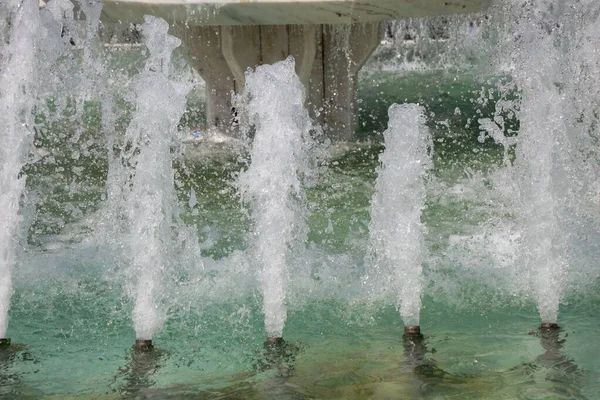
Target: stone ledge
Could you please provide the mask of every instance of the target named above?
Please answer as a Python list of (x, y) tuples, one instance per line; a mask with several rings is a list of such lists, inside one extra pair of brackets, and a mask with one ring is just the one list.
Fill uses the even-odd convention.
[(104, 0), (104, 13), (112, 19), (136, 23), (142, 21), (145, 14), (161, 17), (170, 22), (184, 22), (193, 26), (238, 25), (339, 24), (371, 22), (404, 18), (479, 12), (489, 4), (491, 0), (306, 0)]

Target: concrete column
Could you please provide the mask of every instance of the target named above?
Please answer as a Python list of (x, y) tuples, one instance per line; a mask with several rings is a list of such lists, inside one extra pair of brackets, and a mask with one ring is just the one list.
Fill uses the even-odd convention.
[(323, 100), (325, 111), (323, 118), (325, 131), (331, 139), (342, 140), (351, 139), (354, 135), (357, 122), (357, 111), (356, 102), (358, 73), (380, 42), (382, 34), (381, 23), (369, 23), (367, 24), (339, 25), (325, 25), (323, 31)]
[(242, 93), (245, 82), (245, 71), (249, 68), (254, 68), (261, 64), (261, 53), (260, 26), (221, 26), (222, 51), (229, 68), (234, 75), (236, 93)]
[(308, 109), (312, 118), (322, 125), (324, 124), (324, 72), (324, 58), (323, 35), (324, 27), (320, 24), (316, 33), (316, 51), (314, 63), (311, 73), (308, 85), (308, 90), (307, 103)]
[(289, 56), (289, 43), (288, 26), (284, 25), (267, 25), (265, 26), (259, 26), (260, 44), (260, 55), (262, 64), (272, 64), (285, 59)]
[(279, 62), (291, 55), (296, 59), (296, 72), (307, 88), (307, 105), (313, 117), (322, 124), (332, 139), (347, 140), (353, 137), (356, 124), (356, 83), (357, 73), (380, 42), (382, 29), (380, 22), (357, 25), (271, 25), (204, 27), (190, 27), (180, 34), (192, 63), (207, 83), (207, 95), (208, 125), (228, 131), (231, 118), (231, 92), (239, 93), (243, 91), (246, 70), (262, 64)]
[[(308, 87), (317, 54), (317, 49), (322, 36), (318, 33), (322, 30), (320, 25), (290, 25), (288, 28), (288, 46), (289, 54), (295, 58), (296, 64), (296, 71), (302, 83)], [(267, 62), (263, 59), (263, 63)]]
[(223, 54), (221, 43), (220, 27), (199, 26), (183, 28), (174, 34), (182, 39), (189, 61), (206, 83), (207, 128), (216, 127), (223, 132), (229, 131), (232, 119), (232, 112), (231, 95), (235, 90), (234, 76)]

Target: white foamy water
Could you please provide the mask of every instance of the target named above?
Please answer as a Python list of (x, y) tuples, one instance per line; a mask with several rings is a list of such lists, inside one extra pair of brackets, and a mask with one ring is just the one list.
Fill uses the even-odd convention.
[(251, 151), (251, 163), (248, 169), (240, 174), (238, 183), (244, 198), (251, 204), (253, 223), (250, 237), (252, 258), (256, 266), (262, 291), (266, 333), (270, 337), (281, 337), (286, 319), (286, 289), (288, 278), (287, 266), (293, 256), (294, 246), (304, 245), (306, 238), (306, 228), (304, 204), (304, 193), (300, 176), (307, 167), (308, 157), (306, 150), (311, 125), (308, 113), (304, 107), (305, 89), (295, 72), (293, 57), (275, 64), (257, 67), (255, 72), (247, 73), (244, 95), (246, 100), (245, 111), (250, 123), (255, 125), (256, 132)]
[(527, 82), (534, 83), (523, 87), (523, 95), (521, 123), (516, 167), (519, 172), (518, 181), (520, 196), (520, 219), (523, 235), (520, 257), (531, 277), (542, 321), (556, 322), (561, 291), (561, 284), (565, 261), (562, 257), (564, 251), (561, 241), (560, 227), (557, 215), (558, 207), (553, 188), (554, 163), (557, 144), (560, 135), (564, 134), (566, 130), (561, 110), (562, 106), (561, 97), (556, 89), (543, 84), (536, 79), (532, 79)]
[[(506, 1), (498, 11), (501, 31), (507, 39), (501, 42), (498, 58), (510, 57), (514, 63), (513, 75), (521, 96), (520, 100), (499, 111), (494, 119), (480, 119), (481, 129), (505, 148), (504, 165), (491, 179), (499, 194), (503, 195), (516, 217), (514, 221), (494, 222), (481, 241), (476, 236), (465, 241), (473, 253), (488, 253), (506, 277), (519, 277), (513, 282), (505, 282), (504, 286), (530, 294), (536, 300), (542, 321), (557, 322), (560, 302), (569, 290), (579, 290), (598, 276), (599, 272), (593, 255), (599, 253), (598, 226), (599, 208), (594, 206), (595, 200), (594, 183), (598, 178), (597, 117), (599, 85), (591, 76), (598, 63), (598, 53), (585, 45), (599, 36), (597, 25), (600, 5), (583, 1), (576, 10), (567, 8), (564, 3), (541, 0), (533, 2)], [(504, 136), (503, 112), (514, 112), (521, 123), (517, 137)], [(512, 255), (503, 253), (507, 247), (489, 240), (490, 237), (514, 238), (509, 241)], [(509, 160), (508, 149), (516, 145), (514, 166)], [(478, 247), (477, 242), (488, 244)]]
[(12, 270), (15, 260), (21, 218), (19, 214), (20, 201), (25, 187), (25, 176), (20, 174), (26, 159), (26, 155), (31, 145), (33, 119), (31, 113), (37, 95), (36, 90), (38, 75), (37, 65), (36, 34), (43, 33), (36, 0), (26, 0), (21, 2), (15, 13), (9, 35), (9, 43), (2, 55), (0, 69), (0, 139), (2, 143), (0, 147), (0, 186), (3, 190), (0, 194), (0, 337), (5, 337), (8, 324), (8, 313), (12, 291)]
[(398, 308), (405, 325), (419, 325), (423, 281), (422, 274), (422, 263), (426, 259), (423, 238), (425, 228), (421, 222), (421, 213), (425, 203), (425, 189), (424, 174), (432, 165), (428, 152), (430, 141), (429, 132), (425, 125), (424, 108), (414, 104), (392, 105), (389, 111), (388, 129), (384, 132), (385, 150), (381, 155), (375, 191), (371, 201), (370, 243), (373, 258), (372, 273), (376, 276), (371, 289), (377, 295), (388, 292), (396, 296)]
[(524, 10), (517, 11), (522, 22), (527, 21), (527, 30), (517, 30), (520, 34), (517, 41), (515, 77), (522, 94), (519, 113), (520, 127), (516, 150), (515, 172), (519, 195), (519, 223), (522, 234), (519, 258), (530, 278), (532, 291), (537, 303), (542, 321), (557, 322), (559, 305), (567, 285), (569, 270), (573, 265), (573, 260), (569, 260), (570, 242), (569, 237), (576, 233), (569, 226), (577, 220), (576, 204), (570, 201), (573, 179), (580, 179), (571, 173), (578, 168), (573, 158), (577, 150), (571, 138), (578, 136), (572, 129), (572, 123), (575, 116), (568, 99), (569, 87), (563, 83), (571, 79), (565, 67), (569, 61), (568, 38), (563, 29), (570, 18), (563, 9), (563, 5), (541, 0), (531, 4)]
[[(190, 84), (173, 79), (170, 75), (170, 64), (172, 51), (180, 45), (180, 40), (167, 34), (169, 26), (163, 19), (146, 16), (142, 32), (149, 55), (144, 71), (139, 74), (135, 91), (136, 95), (134, 116), (126, 132), (126, 144), (121, 155), (122, 165), (111, 164), (110, 168), (117, 168), (117, 172), (109, 175), (122, 178), (111, 181), (112, 200), (117, 199), (122, 205), (111, 203), (112, 211), (123, 208), (126, 225), (126, 235), (125, 258), (130, 264), (129, 274), (132, 281), (131, 294), (134, 299), (133, 322), (137, 338), (148, 339), (162, 326), (165, 316), (159, 305), (162, 279), (172, 250), (171, 231), (174, 198), (173, 175), (170, 147), (178, 123), (185, 109), (186, 95), (192, 89)], [(120, 189), (113, 186), (120, 184), (122, 192), (115, 194)]]

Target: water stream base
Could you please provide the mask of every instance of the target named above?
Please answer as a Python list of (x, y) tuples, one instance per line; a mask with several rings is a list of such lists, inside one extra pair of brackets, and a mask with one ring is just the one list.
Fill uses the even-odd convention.
[(134, 346), (134, 350), (137, 351), (145, 352), (152, 351), (154, 348), (152, 341), (153, 340), (140, 339), (136, 339)]
[(559, 330), (561, 329), (557, 323), (553, 323), (545, 322), (540, 325), (540, 331), (550, 331)]
[(296, 357), (301, 348), (294, 344), (287, 342), (282, 337), (268, 337), (264, 344), (264, 350), (255, 364), (255, 369), (258, 371), (264, 371), (272, 369), (276, 370), (278, 375), (282, 377), (286, 377), (290, 375), (294, 368)]
[(416, 325), (409, 325), (404, 327), (404, 337), (421, 337), (422, 339), (423, 335), (421, 333), (420, 326)]
[(404, 333), (402, 340), (406, 362), (409, 364), (414, 366), (422, 364), (426, 360), (427, 349), (425, 343), (424, 337), (421, 332), (419, 326), (406, 326), (404, 329)]

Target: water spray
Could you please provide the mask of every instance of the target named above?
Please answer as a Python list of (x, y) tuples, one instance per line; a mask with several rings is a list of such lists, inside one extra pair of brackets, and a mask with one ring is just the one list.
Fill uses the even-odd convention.
[(192, 89), (190, 84), (175, 78), (170, 70), (172, 53), (180, 44), (180, 40), (168, 34), (169, 24), (162, 19), (146, 16), (143, 28), (144, 42), (148, 50), (149, 56), (136, 84), (136, 110), (125, 136), (127, 143), (121, 155), (128, 165), (135, 166), (131, 171), (115, 163), (116, 173), (131, 179), (121, 189), (127, 227), (126, 238), (129, 242), (130, 274), (134, 281), (130, 294), (134, 298), (133, 323), (137, 338), (134, 349), (152, 350), (151, 336), (163, 325), (165, 317), (159, 306), (159, 298), (162, 294), (161, 275), (168, 267), (171, 230), (171, 219), (173, 215), (173, 170), (170, 149), (172, 137), (176, 134), (177, 124), (185, 110), (187, 93)]
[(425, 204), (425, 174), (432, 165), (429, 153), (430, 135), (425, 123), (424, 108), (417, 104), (393, 104), (389, 110), (388, 129), (384, 132), (385, 150), (380, 156), (380, 165), (377, 172), (376, 189), (371, 201), (370, 246), (372, 259), (367, 261), (371, 269), (369, 287), (373, 300), (381, 296), (394, 300), (403, 320), (406, 325), (405, 336), (415, 339), (421, 335), (419, 324), (423, 283), (422, 264), (425, 258), (426, 250), (424, 243), (424, 227), (421, 221), (421, 214)]
[(251, 205), (253, 222), (252, 234), (253, 244), (251, 251), (257, 270), (257, 276), (262, 288), (267, 343), (270, 347), (283, 344), (282, 335), (287, 313), (286, 301), (289, 261), (293, 256), (293, 248), (305, 244), (307, 233), (302, 175), (307, 172), (307, 146), (310, 139), (309, 133), (312, 126), (308, 113), (304, 106), (305, 89), (295, 71), (295, 63), (292, 57), (284, 61), (271, 65), (258, 66), (255, 72), (247, 73), (244, 92), (245, 108), (241, 122), (243, 130), (247, 131), (254, 125), (256, 131), (250, 156), (251, 163), (248, 169), (240, 174), (238, 184), (242, 192), (242, 197)]

